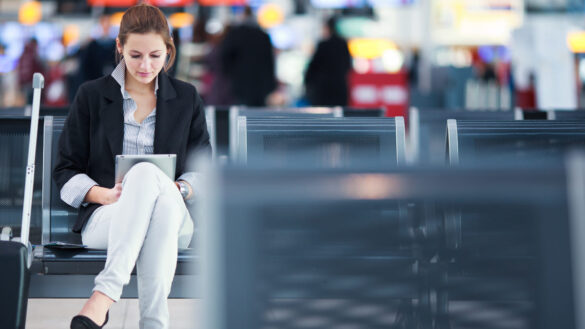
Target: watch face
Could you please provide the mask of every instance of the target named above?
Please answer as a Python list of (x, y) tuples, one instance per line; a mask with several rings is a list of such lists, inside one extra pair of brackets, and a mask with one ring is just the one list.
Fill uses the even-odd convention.
[(185, 183), (180, 182), (179, 184), (180, 188), (180, 192), (183, 198), (186, 198), (188, 195), (189, 191)]

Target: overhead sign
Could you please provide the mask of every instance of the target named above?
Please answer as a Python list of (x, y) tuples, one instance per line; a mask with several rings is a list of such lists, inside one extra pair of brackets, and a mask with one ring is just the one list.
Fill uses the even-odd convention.
[(431, 32), (434, 43), (440, 45), (468, 45), (472, 46), (479, 45), (503, 45), (508, 43), (514, 29), (521, 26), (523, 21), (524, 5), (524, 0), (443, 0), (432, 2)]

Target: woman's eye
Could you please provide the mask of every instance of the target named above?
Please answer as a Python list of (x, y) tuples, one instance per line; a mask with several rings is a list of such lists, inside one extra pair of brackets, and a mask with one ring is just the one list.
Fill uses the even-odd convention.
[(131, 55), (131, 59), (132, 58), (136, 59), (140, 57), (140, 55)]
[(161, 56), (159, 55), (151, 55), (152, 58), (158, 58)]

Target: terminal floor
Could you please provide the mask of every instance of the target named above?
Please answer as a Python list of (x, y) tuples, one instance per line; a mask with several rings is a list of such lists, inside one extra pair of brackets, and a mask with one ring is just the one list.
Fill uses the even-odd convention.
[[(71, 319), (81, 308), (85, 300), (81, 299), (30, 299), (28, 305), (26, 329), (68, 329)], [(199, 314), (200, 300), (178, 299), (169, 299), (169, 311), (171, 320), (170, 325), (170, 329), (198, 329), (196, 318)], [(113, 305), (110, 311), (110, 319), (106, 328), (111, 329), (138, 329), (139, 312), (137, 299), (123, 299)]]

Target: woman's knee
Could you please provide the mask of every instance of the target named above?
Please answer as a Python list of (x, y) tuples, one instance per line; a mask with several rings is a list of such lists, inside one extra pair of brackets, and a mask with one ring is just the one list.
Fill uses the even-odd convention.
[(145, 162), (141, 162), (131, 167), (129, 171), (126, 174), (123, 180), (123, 184), (129, 181), (149, 182), (158, 181), (160, 174), (164, 174), (157, 166), (151, 163)]
[(162, 194), (157, 198), (157, 200), (153, 210), (153, 215), (151, 221), (160, 221), (164, 222), (168, 226), (174, 228), (179, 228), (187, 211), (186, 207), (183, 202), (180, 198), (178, 199), (176, 195)]

